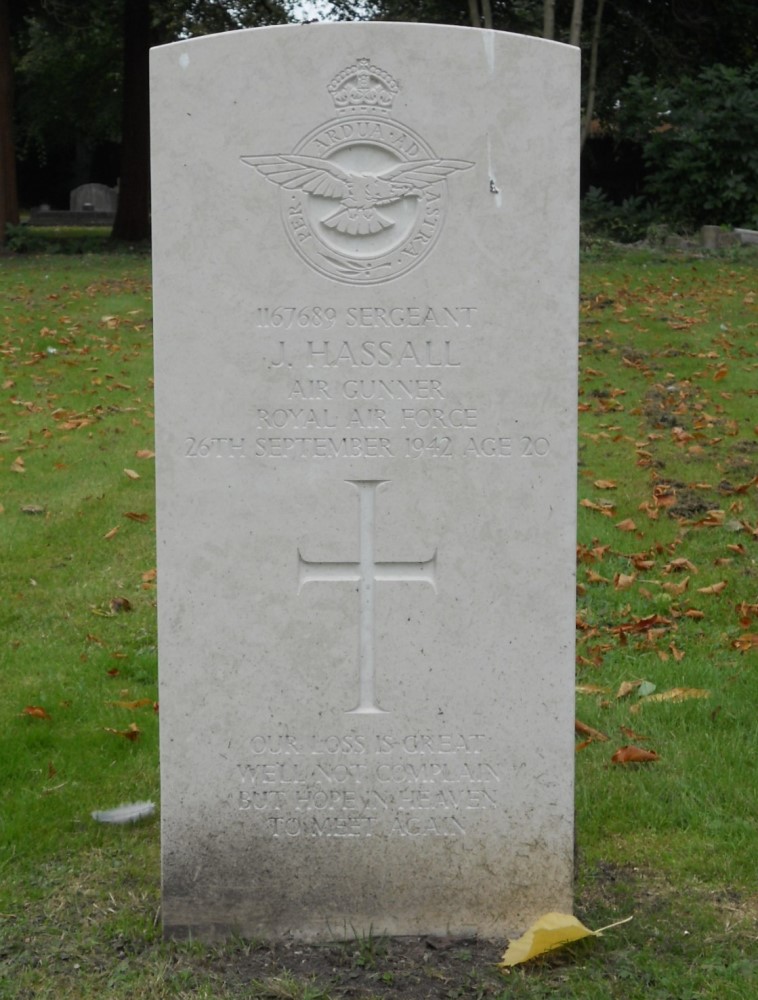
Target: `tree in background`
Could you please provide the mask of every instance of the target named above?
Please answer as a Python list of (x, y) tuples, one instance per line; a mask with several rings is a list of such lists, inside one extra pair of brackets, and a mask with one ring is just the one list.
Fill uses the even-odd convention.
[[(149, 235), (148, 162), (147, 53), (149, 46), (206, 33), (287, 22), (294, 0), (78, 0), (12, 0), (0, 0), (0, 33), (8, 25), (12, 45), (0, 44), (0, 211), (13, 214), (14, 197), (12, 141), (9, 112), (13, 68), (16, 76), (16, 147), (25, 176), (32, 175), (36, 161), (67, 158), (69, 186), (91, 179), (94, 152), (120, 141), (121, 151), (119, 211), (114, 234), (133, 241)], [(689, 166), (705, 162), (697, 146), (698, 121), (664, 132), (645, 133), (639, 114), (633, 123), (630, 108), (642, 113), (642, 94), (629, 83), (642, 77), (681, 119), (685, 102), (700, 101), (692, 87), (703, 71), (719, 66), (744, 73), (758, 61), (758, 3), (751, 0), (397, 0), (332, 0), (329, 19), (416, 21), (478, 27), (549, 37), (581, 46), (584, 66), (582, 138), (589, 136), (583, 155), (584, 187), (593, 182), (606, 189), (614, 200), (641, 194), (670, 214), (668, 194), (678, 188), (663, 166), (675, 148), (677, 169), (683, 179)], [(741, 129), (739, 116), (750, 112), (743, 108), (728, 116), (731, 139), (718, 125), (718, 111), (701, 137), (713, 152), (700, 192), (700, 204), (709, 211), (708, 221), (723, 222), (739, 216), (734, 192), (742, 185), (754, 185), (754, 175), (718, 169), (730, 159), (737, 135), (748, 161), (758, 148), (758, 133), (747, 118)]]
[[(288, 14), (283, 0), (90, 0), (16, 0), (9, 30), (15, 52), (17, 152), (23, 170), (35, 171), (38, 164), (65, 156), (69, 162), (67, 189), (92, 178), (93, 153), (109, 144), (120, 145), (119, 204), (113, 234), (115, 238), (136, 241), (149, 237), (149, 138), (148, 55), (150, 46), (200, 34), (286, 22)], [(0, 204), (15, 200), (16, 184), (9, 172), (0, 165)], [(3, 130), (2, 83), (0, 79), (0, 139), (4, 156), (9, 147), (5, 137), (12, 134), (9, 101)], [(4, 56), (11, 50), (0, 42), (0, 73)], [(5, 0), (0, 0), (0, 31), (2, 26)]]

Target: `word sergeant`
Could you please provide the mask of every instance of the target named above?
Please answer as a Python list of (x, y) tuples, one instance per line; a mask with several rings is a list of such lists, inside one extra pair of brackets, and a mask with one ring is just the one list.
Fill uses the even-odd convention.
[(578, 50), (553, 43), (494, 32), (414, 24), (351, 23), (264, 28), (182, 41), (152, 51), (153, 188), (161, 729), (163, 925), (170, 937), (329, 940), (372, 934), (504, 937), (546, 912), (571, 907), (573, 840), (573, 661), (575, 540)]

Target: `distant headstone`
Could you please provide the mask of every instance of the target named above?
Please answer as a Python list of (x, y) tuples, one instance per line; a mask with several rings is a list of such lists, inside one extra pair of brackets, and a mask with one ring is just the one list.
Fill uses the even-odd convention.
[(253, 937), (323, 940), (372, 934), (499, 937), (520, 930), (540, 913), (571, 908), (573, 840), (573, 676), (575, 528), (579, 51), (568, 46), (495, 32), (435, 26), (351, 23), (266, 28), (180, 42), (152, 52), (153, 208), (156, 349), (163, 897), (164, 932), (210, 939), (234, 932)]
[(98, 183), (89, 183), (79, 186), (70, 192), (70, 212), (99, 212), (116, 213), (118, 197), (117, 189)]

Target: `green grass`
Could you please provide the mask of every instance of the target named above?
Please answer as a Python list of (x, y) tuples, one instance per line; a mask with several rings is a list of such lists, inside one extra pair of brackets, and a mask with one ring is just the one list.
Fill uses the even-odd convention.
[[(503, 948), (473, 942), (437, 951), (374, 938), (310, 949), (237, 941), (216, 948), (160, 941), (159, 830), (155, 820), (126, 829), (94, 824), (89, 812), (135, 799), (158, 799), (153, 489), (151, 311), (148, 258), (125, 254), (5, 257), (0, 267), (0, 998), (284, 998), (318, 1000), (357, 997), (626, 1000), (751, 998), (758, 994), (757, 925), (758, 826), (756, 695), (758, 604), (758, 362), (757, 257), (746, 252), (701, 257), (595, 248), (585, 256), (582, 278), (579, 496), (579, 517), (577, 685), (577, 717), (605, 735), (577, 751), (577, 913), (593, 928), (633, 914), (633, 922), (503, 976), (492, 968)], [(708, 691), (708, 696), (677, 702), (641, 702), (638, 690), (617, 699), (620, 684), (645, 680), (658, 694), (677, 687)], [(630, 742), (657, 752), (658, 762), (624, 766), (611, 763), (613, 751)], [(140, 731), (135, 741), (123, 736), (133, 722)], [(43, 708), (49, 719), (24, 713), (30, 707)], [(700, 590), (726, 582), (717, 594)], [(610, 517), (595, 508), (611, 502)]]

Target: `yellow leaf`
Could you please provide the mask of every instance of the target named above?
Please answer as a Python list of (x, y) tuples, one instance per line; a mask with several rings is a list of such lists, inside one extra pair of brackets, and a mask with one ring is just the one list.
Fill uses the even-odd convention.
[(124, 472), (131, 480), (136, 480), (141, 478), (139, 474), (134, 470), (128, 468), (124, 468)]
[(631, 917), (595, 931), (587, 928), (574, 916), (555, 912), (551, 912), (541, 917), (518, 939), (510, 943), (498, 968), (506, 969), (589, 936), (600, 936), (604, 931), (632, 919)]
[(691, 699), (700, 699), (709, 698), (711, 693), (709, 690), (701, 689), (676, 687), (666, 691), (649, 695), (641, 698), (630, 710), (636, 714), (644, 704), (664, 702), (670, 702), (677, 703)]

